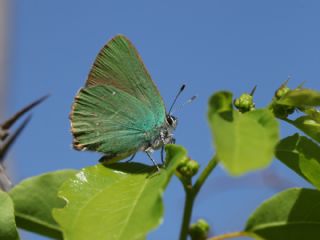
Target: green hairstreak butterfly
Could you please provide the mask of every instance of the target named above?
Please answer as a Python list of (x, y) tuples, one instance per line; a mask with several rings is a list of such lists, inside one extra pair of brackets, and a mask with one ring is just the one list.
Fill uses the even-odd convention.
[(165, 106), (161, 96), (156, 86), (152, 80), (137, 51), (131, 42), (124, 35), (117, 35), (108, 42), (100, 51), (94, 62), (85, 85), (78, 93), (75, 98), (70, 116), (71, 122), (71, 130), (74, 138), (73, 143), (74, 148), (78, 150), (87, 150), (100, 152), (104, 154), (103, 160), (107, 162), (114, 162), (133, 155), (138, 151), (145, 151), (151, 159), (150, 153), (164, 146), (165, 144), (174, 143), (173, 132), (177, 124), (177, 119), (169, 113), (166, 112)]

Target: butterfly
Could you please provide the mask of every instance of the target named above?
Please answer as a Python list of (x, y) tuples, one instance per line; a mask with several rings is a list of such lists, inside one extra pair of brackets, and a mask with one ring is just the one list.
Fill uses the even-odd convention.
[[(75, 98), (70, 115), (71, 125), (71, 131), (73, 135), (73, 147), (77, 150), (86, 150), (100, 152), (104, 154), (103, 161), (107, 163), (112, 163), (136, 154), (136, 152), (141, 151), (145, 152), (157, 167), (157, 165), (150, 155), (153, 151), (162, 148), (162, 154), (164, 145), (176, 142), (172, 134), (177, 125), (177, 118), (170, 114), (171, 108), (167, 114), (163, 100), (156, 86), (150, 76), (136, 49), (129, 39), (122, 35), (117, 35), (108, 42), (100, 51), (96, 58), (88, 76), (85, 86), (81, 88)], [(183, 90), (184, 86), (180, 89), (180, 93)]]

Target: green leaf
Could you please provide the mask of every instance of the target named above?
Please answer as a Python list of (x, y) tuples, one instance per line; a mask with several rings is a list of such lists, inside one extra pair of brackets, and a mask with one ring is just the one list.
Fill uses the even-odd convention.
[(210, 116), (216, 113), (232, 111), (233, 107), (232, 106), (232, 93), (225, 91), (220, 91), (211, 96), (210, 100), (209, 101), (209, 116)]
[(296, 107), (313, 106), (320, 106), (320, 92), (310, 89), (296, 88), (298, 89), (295, 89), (290, 91), (278, 100), (277, 99), (276, 103), (279, 104)]
[(320, 123), (320, 110), (316, 107), (306, 107), (302, 108), (298, 108), (307, 115), (314, 121), (318, 123)]
[(62, 234), (60, 228), (53, 218), (51, 212), (54, 207), (62, 207), (65, 202), (57, 197), (58, 190), (63, 182), (75, 174), (76, 170), (63, 170), (61, 171), (52, 172), (26, 179), (13, 188), (9, 193), (14, 203), (16, 220), (18, 227), (34, 232), (57, 239), (62, 239)]
[(162, 222), (163, 209), (162, 196), (165, 187), (180, 161), (186, 157), (186, 151), (182, 147), (175, 145), (166, 145), (167, 158), (167, 167), (159, 172), (153, 167), (138, 163), (117, 163), (105, 166), (100, 164), (90, 167), (85, 168), (64, 184), (59, 191), (59, 196), (67, 202), (65, 208), (61, 209), (55, 209), (53, 213), (54, 217), (63, 229), (65, 239), (71, 240), (104, 239), (112, 240), (123, 239), (145, 239), (147, 233)]
[(7, 193), (0, 190), (0, 213), (1, 211), (0, 218), (0, 239), (3, 240), (18, 240), (19, 238), (16, 226), (14, 214), (14, 208), (13, 203), (10, 197)]
[(278, 122), (270, 111), (266, 109), (261, 109), (248, 112), (243, 114), (230, 108), (230, 104), (232, 103), (232, 93), (220, 92), (211, 97), (209, 104), (209, 121), (214, 139), (217, 156), (228, 172), (232, 175), (240, 175), (248, 172), (266, 167), (271, 162), (278, 139)]
[(315, 140), (315, 141), (320, 142), (320, 123), (319, 119), (318, 122), (314, 117), (309, 115), (304, 115), (306, 116), (302, 116), (294, 120), (286, 119), (284, 120), (287, 122), (293, 125)]
[(276, 195), (266, 201), (259, 207), (255, 211), (248, 220), (246, 224), (245, 231), (254, 233), (266, 240), (299, 240), (306, 239), (311, 240), (320, 239), (320, 192), (316, 190), (295, 188), (287, 190)]
[(286, 165), (319, 189), (320, 189), (320, 148), (317, 144), (305, 137), (297, 134), (282, 139), (276, 148), (276, 157)]

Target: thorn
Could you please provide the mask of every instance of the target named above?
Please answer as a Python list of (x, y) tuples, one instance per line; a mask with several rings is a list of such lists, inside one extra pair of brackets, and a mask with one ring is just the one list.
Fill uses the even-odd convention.
[(281, 86), (282, 87), (286, 87), (289, 81), (290, 79), (291, 81), (292, 76), (290, 75), (289, 74), (287, 78)]
[(6, 142), (0, 149), (0, 163), (4, 161), (4, 158), (6, 154), (10, 148), (22, 131), (26, 126), (30, 120), (31, 119), (31, 115), (29, 115), (22, 123), (17, 129), (10, 137)]
[(252, 90), (251, 89), (250, 95), (253, 96), (256, 90), (257, 86), (256, 84)]
[(304, 84), (306, 83), (306, 80), (304, 81), (300, 84), (298, 85), (297, 89), (302, 89)]
[(3, 130), (7, 130), (8, 129), (22, 116), (27, 112), (42, 102), (50, 96), (48, 95), (46, 95), (42, 97), (28, 105), (21, 110), (19, 111), (13, 116), (4, 123), (1, 125), (0, 125)]

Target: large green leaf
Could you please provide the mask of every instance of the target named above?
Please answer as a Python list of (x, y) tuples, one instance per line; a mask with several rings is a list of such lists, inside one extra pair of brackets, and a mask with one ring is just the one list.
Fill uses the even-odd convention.
[(266, 240), (300, 240), (304, 239), (309, 240), (313, 240), (320, 239), (320, 192), (316, 190), (295, 188), (287, 190), (276, 195), (266, 201), (259, 207), (255, 211), (248, 220), (244, 231), (254, 233)]
[(239, 175), (265, 167), (271, 162), (278, 139), (278, 122), (270, 111), (266, 109), (261, 109), (243, 113), (231, 109), (232, 99), (232, 94), (227, 92), (219, 92), (211, 97), (209, 104), (209, 121), (214, 139), (217, 156), (228, 172), (232, 175)]
[(163, 209), (162, 196), (165, 187), (180, 161), (185, 159), (186, 155), (186, 151), (181, 147), (176, 145), (167, 145), (166, 149), (167, 153), (167, 167), (159, 172), (153, 167), (138, 163), (117, 163), (106, 166), (99, 164), (91, 167), (85, 168), (74, 177), (66, 182), (60, 190), (59, 194), (67, 203), (64, 209), (55, 209), (53, 213), (54, 217), (61, 226), (63, 230), (65, 239), (69, 240), (106, 239), (110, 240), (129, 239), (145, 239), (146, 234), (162, 222)]
[(281, 140), (276, 149), (276, 157), (293, 170), (308, 181), (319, 189), (320, 189), (320, 148), (317, 144), (305, 137), (297, 134)]
[(275, 102), (278, 104), (286, 105), (295, 107), (314, 106), (320, 106), (320, 92), (310, 89), (297, 88), (297, 89), (292, 90), (290, 91), (278, 100)]
[(15, 219), (14, 214), (14, 208), (13, 203), (10, 197), (7, 193), (0, 190), (0, 239), (3, 240), (15, 240), (19, 239), (18, 233), (16, 227)]
[(60, 228), (53, 218), (51, 213), (53, 208), (58, 207), (62, 207), (64, 204), (63, 200), (57, 197), (58, 190), (63, 182), (75, 174), (76, 170), (63, 170), (61, 171), (51, 172), (38, 176), (32, 177), (23, 181), (12, 189), (9, 193), (14, 203), (16, 219), (18, 227), (47, 236), (57, 239), (62, 239), (62, 234)]

